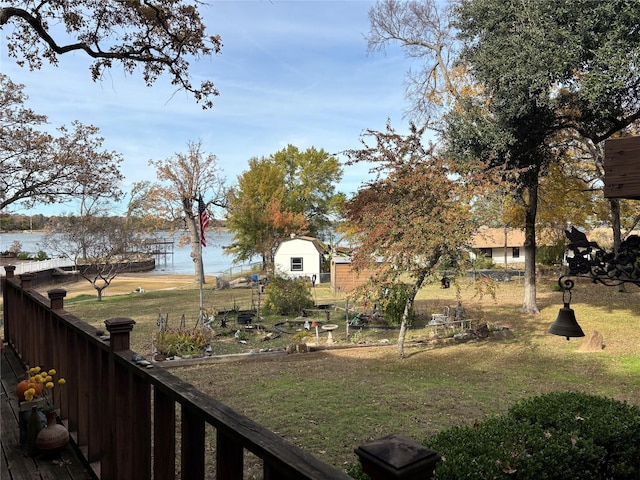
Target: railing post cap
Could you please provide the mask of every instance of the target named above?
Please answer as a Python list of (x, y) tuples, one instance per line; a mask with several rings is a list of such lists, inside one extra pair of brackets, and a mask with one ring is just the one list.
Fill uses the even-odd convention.
[(64, 289), (60, 288), (56, 288), (47, 291), (48, 296), (50, 299), (57, 298), (64, 298), (68, 292)]
[[(7, 276), (10, 276), (9, 273), (11, 273), (15, 272), (16, 268), (16, 265), (6, 265), (4, 266), (3, 266), (5, 271), (7, 274)], [(14, 275), (10, 275), (12, 276)]]
[(130, 318), (126, 317), (115, 317), (117, 318), (108, 319), (104, 321), (105, 325), (107, 329), (110, 333), (115, 333), (130, 332), (133, 328), (136, 322)]
[(393, 434), (356, 448), (355, 452), (359, 457), (364, 471), (373, 479), (428, 479), (432, 477), (435, 466), (440, 459), (439, 455), (434, 451), (412, 440), (399, 435)]

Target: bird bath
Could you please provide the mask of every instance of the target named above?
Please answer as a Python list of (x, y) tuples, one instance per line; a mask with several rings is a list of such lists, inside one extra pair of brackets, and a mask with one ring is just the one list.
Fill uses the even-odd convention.
[(334, 324), (326, 324), (321, 327), (322, 329), (327, 331), (328, 333), (327, 344), (330, 345), (334, 343), (333, 337), (332, 335), (332, 331), (338, 328), (338, 325)]

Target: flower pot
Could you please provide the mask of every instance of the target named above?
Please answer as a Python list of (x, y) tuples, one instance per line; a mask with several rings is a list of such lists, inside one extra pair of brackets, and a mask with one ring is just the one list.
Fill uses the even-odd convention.
[(54, 410), (46, 413), (47, 419), (47, 426), (39, 432), (36, 440), (36, 444), (38, 451), (44, 454), (54, 454), (59, 452), (66, 446), (69, 441), (69, 431), (62, 425), (57, 423), (57, 416)]

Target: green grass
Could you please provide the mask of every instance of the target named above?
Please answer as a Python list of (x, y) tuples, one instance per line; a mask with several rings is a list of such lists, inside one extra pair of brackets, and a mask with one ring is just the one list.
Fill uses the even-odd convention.
[[(172, 370), (175, 374), (298, 445), (339, 468), (357, 460), (352, 450), (361, 444), (396, 432), (419, 441), (451, 426), (473, 423), (504, 412), (518, 399), (553, 391), (579, 391), (606, 396), (640, 405), (640, 289), (629, 287), (629, 293), (617, 294), (611, 288), (580, 282), (575, 288), (572, 305), (587, 336), (596, 329), (604, 336), (605, 349), (597, 352), (580, 351), (581, 339), (566, 340), (546, 333), (562, 305), (562, 295), (553, 289), (552, 280), (539, 281), (538, 290), (539, 315), (524, 315), (519, 312), (523, 294), (522, 285), (514, 282), (499, 284), (496, 299), (477, 298), (472, 285), (462, 284), (460, 297), (469, 316), (490, 324), (509, 326), (515, 337), (507, 340), (487, 340), (451, 345), (434, 345), (423, 341), (429, 336), (429, 329), (413, 328), (408, 334), (407, 358), (399, 359), (394, 346), (396, 332), (361, 332), (373, 340), (385, 337), (392, 341), (390, 346), (341, 349), (284, 356), (257, 361), (210, 364)], [(101, 325), (107, 317), (131, 316), (136, 322), (132, 338), (133, 348), (141, 353), (149, 351), (159, 309), (175, 323), (185, 314), (188, 322), (198, 317), (198, 289), (183, 289), (107, 298), (104, 302), (66, 300), (67, 309), (92, 323)], [(441, 311), (444, 306), (454, 306), (457, 299), (454, 287), (445, 291), (436, 284), (425, 287), (420, 293), (416, 309), (426, 315)], [(251, 291), (205, 291), (205, 306), (219, 308), (241, 301), (251, 303)], [(327, 289), (316, 288), (317, 303), (342, 302), (344, 298), (333, 298)], [(342, 327), (334, 333), (339, 345), (347, 344)], [(224, 348), (237, 349), (238, 345), (232, 343)], [(261, 340), (255, 344), (264, 346), (269, 343)]]

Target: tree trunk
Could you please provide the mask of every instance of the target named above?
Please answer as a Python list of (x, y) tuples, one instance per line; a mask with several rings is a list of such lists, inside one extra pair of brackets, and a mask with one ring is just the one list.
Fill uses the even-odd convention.
[(531, 172), (532, 178), (527, 188), (528, 197), (525, 203), (525, 233), (524, 250), (525, 260), (524, 283), (524, 296), (522, 310), (523, 313), (535, 314), (539, 313), (536, 297), (536, 222), (538, 195), (538, 174)]
[[(610, 203), (611, 221), (613, 236), (613, 250), (616, 255), (619, 252), (621, 243), (622, 242), (621, 235), (620, 207), (620, 203), (619, 199), (610, 199)], [(621, 282), (616, 288), (616, 292), (626, 292), (625, 284)]]
[(404, 345), (406, 334), (408, 328), (409, 316), (413, 309), (415, 298), (424, 281), (426, 274), (423, 273), (419, 275), (414, 284), (411, 292), (407, 299), (403, 313), (397, 345), (397, 351), (400, 357), (404, 359)]

